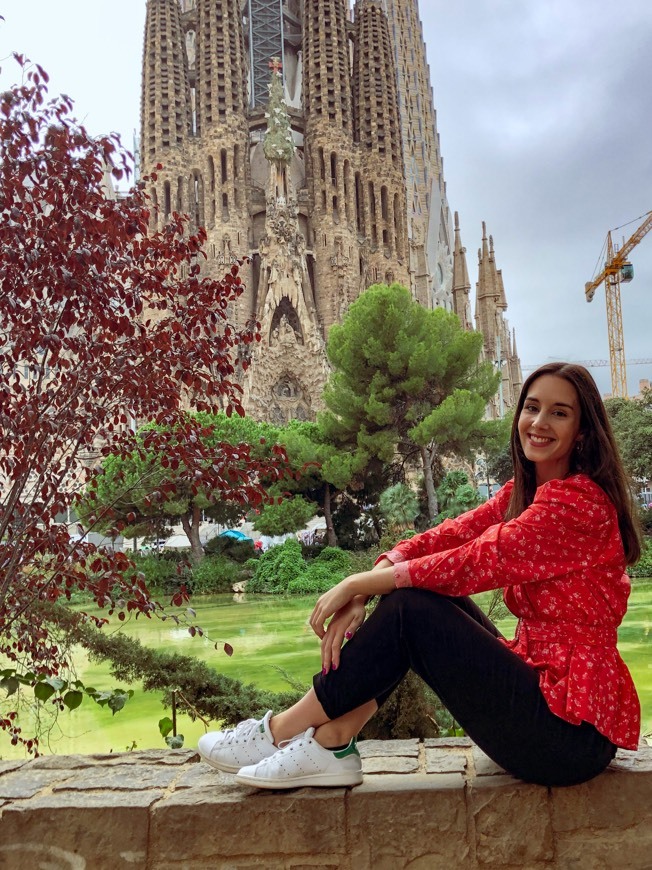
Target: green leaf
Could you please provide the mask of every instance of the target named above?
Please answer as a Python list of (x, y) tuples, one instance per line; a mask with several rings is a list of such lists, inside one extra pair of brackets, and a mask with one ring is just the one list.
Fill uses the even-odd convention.
[(37, 683), (34, 688), (34, 693), (37, 699), (42, 702), (46, 702), (55, 694), (56, 690), (52, 685), (45, 681)]
[(81, 704), (84, 696), (82, 691), (76, 690), (72, 690), (64, 694), (63, 701), (66, 707), (71, 711), (77, 709)]
[(41, 675), (38, 679), (38, 683), (43, 683), (51, 687), (55, 692), (59, 692), (68, 687), (68, 682), (57, 677), (45, 677)]
[(114, 715), (118, 712), (123, 709), (130, 697), (129, 694), (115, 691), (108, 700), (108, 705)]
[(14, 676), (5, 676), (0, 682), (0, 689), (6, 689), (7, 693), (7, 697), (12, 695), (19, 689), (20, 681)]
[(184, 735), (180, 734), (174, 736), (167, 736), (165, 739), (168, 746), (172, 749), (179, 749), (183, 747), (184, 743)]
[(167, 737), (173, 729), (173, 723), (171, 717), (165, 717), (160, 720), (159, 721), (158, 725), (160, 733), (163, 738), (167, 738)]

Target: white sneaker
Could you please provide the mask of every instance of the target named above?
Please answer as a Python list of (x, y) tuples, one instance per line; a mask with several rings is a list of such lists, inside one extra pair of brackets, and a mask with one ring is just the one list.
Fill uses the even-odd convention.
[(344, 750), (330, 750), (323, 747), (313, 738), (315, 728), (309, 728), (305, 733), (294, 738), (277, 750), (275, 754), (255, 764), (242, 768), (236, 776), (237, 782), (261, 788), (284, 789), (308, 786), (353, 786), (362, 783), (362, 764), (354, 738)]
[(239, 723), (235, 728), (205, 734), (198, 740), (198, 751), (205, 762), (221, 771), (232, 773), (238, 772), (243, 766), (256, 763), (278, 752), (268, 723), (273, 713), (269, 710), (261, 720), (249, 719)]

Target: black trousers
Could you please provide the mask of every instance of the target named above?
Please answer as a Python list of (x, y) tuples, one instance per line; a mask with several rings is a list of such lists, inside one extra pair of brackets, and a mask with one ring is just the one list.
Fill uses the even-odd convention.
[(385, 596), (354, 637), (343, 648), (339, 670), (314, 676), (313, 687), (328, 717), (332, 720), (375, 698), (380, 706), (411, 668), (432, 688), (470, 738), (493, 760), (511, 774), (528, 782), (551, 786), (573, 785), (589, 780), (604, 770), (615, 754), (615, 746), (590, 724), (573, 725), (553, 714), (540, 690), (537, 671), (500, 642), (498, 629), (470, 599), (446, 597), (424, 589), (399, 589)]

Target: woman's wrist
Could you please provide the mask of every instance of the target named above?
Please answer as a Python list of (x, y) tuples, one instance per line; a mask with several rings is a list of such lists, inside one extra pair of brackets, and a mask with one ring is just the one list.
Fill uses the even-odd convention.
[(385, 594), (393, 590), (395, 586), (393, 575), (393, 565), (382, 569), (377, 569), (352, 575), (345, 581), (349, 584), (349, 588), (352, 593), (352, 597), (364, 596), (366, 600), (377, 595)]

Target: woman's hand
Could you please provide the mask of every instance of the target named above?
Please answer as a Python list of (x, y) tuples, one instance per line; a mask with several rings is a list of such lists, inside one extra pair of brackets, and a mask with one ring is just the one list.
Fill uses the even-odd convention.
[(329, 618), (348, 605), (357, 593), (352, 583), (356, 575), (346, 578), (325, 593), (317, 600), (309, 621), (314, 632), (323, 640), (326, 633), (326, 622)]
[(365, 602), (367, 596), (355, 596), (349, 603), (335, 613), (330, 621), (321, 641), (321, 650), (322, 672), (327, 673), (331, 668), (335, 670), (339, 667), (341, 649), (345, 639), (349, 640), (363, 623), (366, 616)]
[[(388, 560), (384, 560), (369, 571), (349, 576), (321, 596), (317, 601), (309, 621), (313, 630), (322, 641), (322, 666), (326, 671), (339, 665), (339, 657), (342, 644), (347, 632), (354, 632), (362, 623), (365, 617), (364, 604), (369, 596), (390, 593), (394, 589), (393, 566)], [(333, 616), (327, 628), (326, 623)]]

